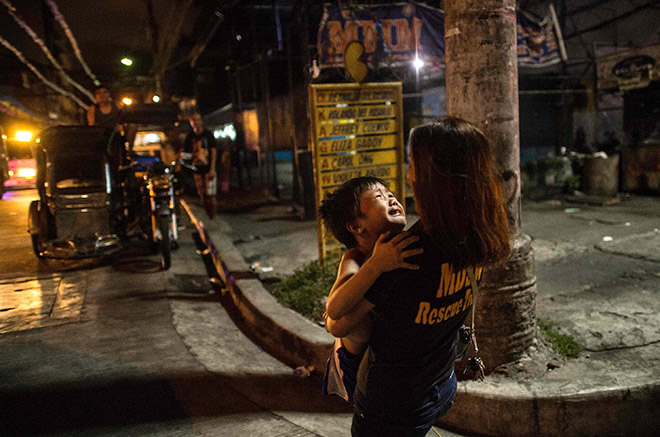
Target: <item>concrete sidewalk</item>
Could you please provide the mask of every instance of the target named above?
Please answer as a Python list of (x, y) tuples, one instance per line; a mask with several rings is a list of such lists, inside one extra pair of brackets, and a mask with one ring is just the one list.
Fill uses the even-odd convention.
[[(522, 208), (524, 231), (532, 237), (536, 258), (539, 320), (554, 324), (560, 332), (572, 335), (584, 349), (578, 358), (550, 362), (543, 376), (530, 377), (490, 376), (484, 382), (460, 381), (456, 404), (441, 423), (462, 433), (499, 435), (656, 435), (656, 419), (660, 413), (660, 302), (660, 198), (627, 196), (619, 203), (607, 207), (553, 200), (542, 202), (525, 201)], [(286, 276), (317, 257), (316, 222), (299, 220), (296, 208), (286, 204), (271, 203), (238, 213), (222, 213), (218, 219), (209, 222), (197, 206), (191, 205), (190, 210), (204, 228), (236, 307), (251, 324), (265, 349), (292, 366), (313, 366), (317, 371), (323, 367), (332, 338), (320, 326), (279, 305), (263, 286), (261, 281)]]
[(267, 354), (244, 334), (241, 321), (225, 298), (212, 292), (205, 267), (197, 251), (189, 221), (182, 216), (178, 251), (173, 253), (171, 269), (160, 270), (158, 257), (136, 252), (119, 253), (115, 259), (46, 260), (39, 271), (14, 271), (0, 276), (0, 435), (115, 436), (346, 437), (350, 426), (351, 411), (342, 399), (319, 396), (321, 379), (317, 374), (303, 379), (289, 367)]

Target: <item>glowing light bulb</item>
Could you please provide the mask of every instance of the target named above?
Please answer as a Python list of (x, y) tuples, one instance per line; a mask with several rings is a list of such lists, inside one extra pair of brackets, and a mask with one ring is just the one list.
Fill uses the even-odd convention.
[(16, 140), (19, 141), (23, 142), (27, 142), (31, 141), (32, 137), (32, 133), (28, 131), (20, 131), (16, 132)]

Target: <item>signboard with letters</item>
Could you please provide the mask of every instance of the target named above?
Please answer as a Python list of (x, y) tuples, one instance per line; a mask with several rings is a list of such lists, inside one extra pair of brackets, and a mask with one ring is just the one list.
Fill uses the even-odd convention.
[[(317, 44), (320, 68), (336, 68), (344, 66), (344, 54), (351, 43), (357, 41), (363, 45), (365, 62), (374, 68), (378, 65), (390, 67), (408, 66), (417, 58), (424, 60), (426, 68), (440, 69), (444, 66), (445, 48), (445, 23), (443, 11), (419, 2), (404, 2), (388, 4), (362, 5), (354, 5), (350, 2), (324, 3), (323, 15), (319, 25)], [(520, 10), (516, 10), (517, 51), (519, 65), (534, 67), (543, 67), (560, 62), (560, 55), (555, 24), (551, 17), (540, 18)]]
[[(657, 80), (660, 76), (660, 44), (642, 48), (603, 48), (597, 53), (598, 85), (599, 89), (614, 89), (627, 90), (647, 87), (652, 80)], [(607, 51), (611, 51), (611, 53), (603, 53)]]
[[(343, 183), (355, 177), (372, 176), (383, 179), (392, 193), (403, 203), (404, 194), (402, 115), (402, 86), (400, 82), (390, 83), (343, 84), (311, 84), (309, 92), (316, 192), (316, 204), (317, 208), (325, 197)], [(331, 235), (326, 235), (319, 217), (317, 217), (317, 226), (319, 246), (319, 260), (323, 261), (327, 253), (340, 250), (342, 245)]]

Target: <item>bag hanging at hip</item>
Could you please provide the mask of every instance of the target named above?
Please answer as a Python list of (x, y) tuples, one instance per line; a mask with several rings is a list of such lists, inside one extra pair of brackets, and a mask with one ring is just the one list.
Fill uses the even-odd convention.
[[(476, 304), (477, 304), (478, 285), (474, 273), (474, 268), (471, 266), (466, 269), (468, 274), (472, 290), (473, 298), (473, 303), (471, 313), (471, 326), (462, 325), (459, 329), (459, 337), (456, 350), (456, 361), (462, 361), (466, 356), (471, 342), (474, 346), (474, 350), (475, 354), (479, 352), (476, 338), (476, 334), (474, 325)], [(480, 357), (475, 355), (469, 359), (463, 374), (469, 369), (474, 373), (474, 379), (484, 380), (484, 373), (485, 369), (483, 361)]]

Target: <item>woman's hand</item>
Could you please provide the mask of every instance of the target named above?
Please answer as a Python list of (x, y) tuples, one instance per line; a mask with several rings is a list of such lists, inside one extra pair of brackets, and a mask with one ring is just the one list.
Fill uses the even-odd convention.
[(405, 250), (409, 245), (418, 240), (419, 236), (412, 236), (408, 233), (401, 233), (390, 240), (385, 241), (389, 236), (389, 231), (379, 236), (370, 257), (360, 266), (356, 259), (346, 256), (350, 251), (345, 254), (339, 267), (338, 278), (333, 286), (326, 304), (327, 315), (336, 322), (354, 310), (360, 301), (364, 301), (369, 305), (374, 306), (363, 298), (366, 292), (383, 272), (400, 268), (415, 270), (419, 269), (419, 266), (405, 262), (405, 258), (422, 253), (422, 248)]
[(405, 261), (408, 257), (423, 253), (423, 249), (419, 248), (404, 250), (413, 243), (419, 240), (419, 237), (405, 232), (400, 233), (388, 241), (385, 240), (391, 235), (389, 231), (380, 235), (375, 244), (372, 254), (367, 262), (375, 269), (381, 273), (400, 268), (415, 270), (419, 269), (418, 265), (412, 264)]

